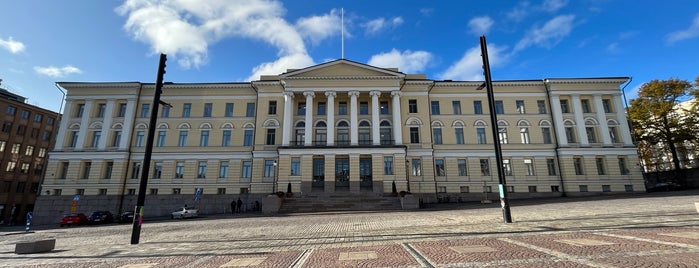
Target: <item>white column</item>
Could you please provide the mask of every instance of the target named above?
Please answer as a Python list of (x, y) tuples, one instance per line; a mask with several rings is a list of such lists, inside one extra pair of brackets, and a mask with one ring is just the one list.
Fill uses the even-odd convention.
[(623, 107), (622, 99), (620, 94), (614, 96), (612, 101), (614, 102), (616, 115), (618, 121), (620, 125), (621, 131), (621, 136), (623, 140), (625, 146), (633, 146), (633, 142), (630, 133), (630, 131), (627, 120), (624, 105)]
[(284, 102), (285, 102), (283, 119), (282, 138), (282, 146), (288, 146), (290, 142), (290, 138), (293, 132), (293, 104), (294, 92), (284, 92)]
[(396, 145), (402, 145), (402, 125), (401, 112), (400, 101), (401, 91), (391, 91), (392, 98), (392, 102), (393, 124), (393, 138)]
[(125, 150), (128, 148), (131, 139), (134, 133), (134, 126), (133, 128), (134, 120), (134, 115), (136, 111), (136, 101), (138, 101), (134, 98), (127, 100), (126, 112), (124, 118), (124, 122), (122, 132), (122, 138), (119, 147), (120, 150)]
[(380, 133), (379, 110), (379, 97), (381, 93), (380, 91), (370, 91), (370, 95), (372, 99), (371, 109), (372, 121), (372, 145), (380, 145)]
[(83, 149), (86, 136), (88, 136), (88, 130), (89, 120), (91, 116), (92, 110), (92, 105), (94, 101), (95, 100), (89, 99), (85, 101), (85, 103), (81, 120), (81, 123), (77, 141), (75, 148), (77, 150)]
[(554, 121), (553, 123), (556, 130), (557, 141), (560, 146), (567, 146), (568, 142), (565, 134), (565, 130), (560, 103), (560, 95), (551, 95), (550, 101), (551, 103), (552, 116)]
[(334, 135), (335, 125), (334, 116), (335, 110), (334, 103), (334, 99), (336, 96), (336, 92), (332, 91), (329, 91), (324, 94), (327, 96), (327, 110), (328, 108), (327, 115), (327, 145), (329, 146), (334, 145)]
[(350, 139), (351, 145), (358, 145), (358, 115), (357, 98), (360, 92), (355, 90), (348, 93), (351, 99), (350, 106)]
[(602, 140), (603, 146), (612, 146), (611, 138), (609, 134), (609, 129), (608, 127), (606, 115), (604, 111), (602, 97), (598, 94), (594, 94), (593, 97), (594, 104), (596, 112), (597, 119), (599, 123), (599, 130)]
[(103, 125), (101, 131), (102, 136), (101, 137), (98, 145), (98, 149), (103, 151), (106, 147), (109, 137), (109, 135), (111, 127), (113, 115), (113, 111), (115, 100), (110, 98), (107, 102), (106, 107), (104, 113), (103, 121)]
[(572, 99), (573, 111), (576, 123), (576, 127), (580, 146), (589, 146), (587, 134), (585, 128), (585, 124), (580, 97), (578, 94), (571, 95)]
[(60, 119), (60, 125), (55, 142), (54, 149), (58, 151), (63, 149), (64, 144), (65, 140), (65, 136), (68, 131), (69, 121), (72, 116), (71, 112), (73, 108), (73, 99), (66, 99), (63, 112), (62, 110), (62, 115)]
[(305, 133), (304, 146), (311, 146), (312, 144), (313, 132), (312, 134), (313, 126), (313, 105), (314, 107), (313, 99), (316, 93), (312, 92), (305, 92), (303, 93), (306, 98), (305, 124)]

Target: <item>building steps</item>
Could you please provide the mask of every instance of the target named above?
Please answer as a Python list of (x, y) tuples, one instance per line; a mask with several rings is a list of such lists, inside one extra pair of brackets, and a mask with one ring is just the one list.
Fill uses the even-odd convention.
[(298, 213), (321, 212), (344, 211), (365, 211), (388, 210), (401, 210), (400, 198), (391, 196), (383, 196), (383, 194), (378, 194), (370, 192), (351, 193), (349, 192), (336, 192), (334, 193), (312, 193), (299, 197), (284, 197), (279, 213)]

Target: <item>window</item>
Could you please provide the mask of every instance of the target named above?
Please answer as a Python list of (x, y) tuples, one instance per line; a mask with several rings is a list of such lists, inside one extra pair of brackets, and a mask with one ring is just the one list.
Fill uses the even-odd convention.
[(166, 131), (162, 131), (162, 130), (158, 132), (158, 136), (156, 144), (156, 147), (161, 147), (165, 146), (166, 136)]
[(462, 114), (461, 110), (461, 106), (460, 101), (452, 101), (453, 114), (455, 115), (459, 115)]
[(539, 114), (546, 114), (547, 112), (547, 110), (546, 105), (544, 100), (537, 100), (537, 105)]
[(609, 134), (611, 139), (613, 143), (618, 143), (620, 142), (618, 136), (617, 137), (617, 132), (616, 127), (612, 126), (609, 126)]
[(50, 117), (48, 117), (47, 120), (47, 124), (49, 125), (53, 125), (55, 120), (54, 118)]
[(2, 127), (2, 131), (8, 133), (10, 132), (12, 127), (12, 123), (10, 122), (4, 122)]
[(317, 115), (326, 115), (327, 111), (326, 108), (326, 103), (324, 102), (318, 102), (317, 107)]
[(242, 172), (241, 177), (244, 178), (251, 178), (252, 161), (242, 161)]
[(149, 116), (150, 104), (146, 103), (144, 103), (143, 105), (142, 103), (141, 114), (140, 118), (148, 118)]
[(140, 174), (141, 163), (139, 162), (133, 162), (132, 165), (131, 179), (138, 179)]
[(226, 188), (217, 188), (217, 194), (220, 195), (225, 195), (226, 193)]
[(125, 116), (127, 105), (126, 103), (120, 103), (117, 117), (125, 117)]
[(169, 116), (171, 106), (167, 105), (162, 105), (161, 113), (161, 117), (164, 118), (168, 118)]
[(42, 118), (42, 115), (40, 114), (35, 114), (34, 117), (34, 121), (37, 122), (41, 122)]
[(17, 163), (13, 161), (9, 161), (6, 167), (6, 171), (9, 172), (15, 172), (16, 166)]
[(19, 125), (17, 129), (17, 135), (23, 135), (25, 134), (26, 126), (24, 125)]
[(25, 154), (26, 156), (30, 156), (33, 155), (34, 147), (35, 146), (27, 145), (25, 149)]
[(566, 126), (565, 129), (566, 138), (569, 143), (575, 143), (576, 141), (575, 137), (574, 128), (571, 126)]
[(136, 195), (136, 189), (132, 188), (128, 189), (127, 190), (127, 195)]
[(36, 164), (34, 170), (34, 174), (37, 175), (43, 175), (44, 165), (45, 164), (38, 163), (40, 164)]
[(300, 176), (300, 168), (301, 170), (300, 163), (300, 157), (292, 157), (291, 160), (291, 166), (290, 175), (293, 176)]
[(367, 115), (369, 114), (368, 110), (369, 110), (368, 106), (368, 102), (360, 102), (359, 109), (359, 114), (362, 115)]
[(200, 142), (200, 147), (206, 147), (208, 146), (209, 138), (209, 130), (203, 130), (201, 131)]
[(590, 113), (590, 103), (588, 99), (582, 99), (581, 102), (582, 112), (585, 113)]
[(516, 109), (519, 114), (525, 114), (525, 105), (524, 100), (516, 100)]
[(421, 160), (419, 159), (412, 159), (411, 164), (411, 174), (414, 176), (422, 176), (421, 169)]
[(389, 113), (389, 105), (387, 101), (380, 101), (380, 105), (379, 110), (380, 108), (380, 114), (383, 115), (388, 115)]
[[(46, 153), (46, 148), (39, 148), (39, 151), (37, 156), (41, 158), (45, 157)], [(0, 150), (1, 151), (5, 150), (4, 149), (4, 142), (2, 142), (2, 145), (1, 143), (0, 148), (3, 148), (1, 149)]]
[(218, 177), (221, 178), (228, 178), (229, 162), (230, 161), (221, 161), (219, 165), (219, 173)]
[(183, 106), (182, 116), (183, 118), (187, 118), (190, 117), (191, 111), (191, 103), (184, 103)]
[(180, 195), (181, 193), (181, 188), (173, 188), (172, 190), (172, 194), (175, 195)]
[(478, 144), (485, 144), (487, 143), (486, 138), (485, 128), (478, 128), (476, 129), (477, 133), (477, 140)]
[(223, 129), (222, 138), (221, 146), (226, 147), (231, 145), (231, 130), (224, 130)]
[(101, 102), (98, 106), (98, 109), (96, 117), (101, 118), (105, 117), (104, 116), (105, 111), (106, 107), (106, 104), (102, 103)]
[(276, 134), (276, 129), (267, 129), (266, 140), (266, 145), (273, 145), (275, 144)]
[(537, 191), (537, 186), (528, 186), (528, 191), (531, 193), (536, 193)]
[(143, 144), (145, 133), (145, 131), (137, 131), (136, 136), (135, 146), (137, 147), (141, 147), (145, 146)]
[(254, 117), (255, 115), (255, 103), (247, 103), (246, 110), (246, 117)]
[(563, 113), (570, 113), (569, 107), (568, 105), (568, 101), (566, 100), (560, 100), (560, 105), (562, 114)]
[(122, 131), (120, 130), (116, 130), (114, 133), (114, 134), (111, 146), (114, 147), (120, 146), (119, 145), (121, 141)]
[(272, 160), (265, 160), (264, 165), (264, 177), (269, 178), (273, 178), (275, 174), (275, 171), (276, 161)]
[(109, 189), (101, 188), (103, 189), (99, 189), (98, 195), (107, 195), (107, 190)]
[(527, 171), (527, 176), (535, 176), (535, 168), (532, 159), (524, 159), (524, 163)]
[(457, 161), (458, 171), (458, 175), (461, 176), (466, 176), (468, 175), (467, 170), (467, 160), (465, 159), (458, 159)]
[(469, 186), (460, 186), (460, 193), (469, 193)]
[(384, 164), (384, 175), (394, 175), (394, 166), (393, 157), (391, 156), (385, 156), (383, 160)]
[(66, 161), (61, 163), (61, 168), (58, 179), (66, 179), (67, 177), (69, 165), (69, 162)]
[(431, 111), (433, 115), (439, 115), (440, 113), (440, 108), (439, 101), (431, 101)]
[(185, 147), (187, 143), (188, 131), (186, 130), (181, 130), (179, 134), (178, 146), (181, 147)]
[(28, 119), (30, 116), (30, 112), (26, 110), (22, 110), (21, 114), (21, 118), (24, 119)]
[(588, 140), (589, 143), (597, 143), (596, 134), (595, 136), (595, 131), (594, 127), (586, 127), (586, 133)]
[(464, 137), (463, 128), (456, 128), (454, 129), (455, 133), (456, 144), (464, 144), (465, 142)]
[(198, 161), (198, 167), (197, 174), (197, 178), (206, 178), (206, 174), (207, 162), (205, 161)]
[(445, 170), (444, 161), (443, 159), (435, 159), (435, 172), (436, 176), (445, 176), (446, 174)]
[(150, 195), (157, 195), (158, 193), (158, 189), (156, 188), (151, 188), (150, 191)]
[(447, 190), (446, 186), (438, 186), (437, 188), (437, 192), (440, 193), (446, 193), (447, 191)]
[(483, 114), (482, 103), (480, 100), (475, 100), (477, 101), (473, 101), (474, 113), (475, 114)]
[(302, 116), (306, 114), (306, 103), (304, 102), (299, 102), (297, 105), (297, 115)]
[(180, 162), (176, 162), (175, 174), (175, 178), (183, 178), (185, 165), (184, 162), (178, 161)]
[(483, 186), (483, 192), (488, 193), (492, 193), (492, 186)]
[(96, 148), (98, 147), (101, 136), (101, 131), (93, 131), (91, 147)]
[(480, 159), (480, 165), (481, 175), (484, 176), (490, 176), (489, 161), (489, 159)]
[(551, 192), (560, 192), (559, 186), (555, 186), (554, 185), (550, 186), (551, 188)]
[(75, 117), (80, 118), (82, 117), (84, 112), (85, 104), (78, 104), (76, 112)]
[(409, 105), (408, 109), (409, 108), (408, 112), (411, 113), (416, 113), (418, 112), (417, 101), (416, 99), (409, 99), (408, 103)]
[(345, 102), (339, 102), (338, 105), (338, 115), (347, 115), (347, 103)]
[(504, 105), (502, 100), (496, 100), (495, 103), (495, 110), (496, 114), (504, 114)]
[(584, 168), (581, 157), (575, 157), (573, 160), (575, 175), (584, 175)]
[(153, 178), (156, 179), (160, 179), (162, 176), (163, 166), (162, 162), (155, 162), (154, 165), (153, 174)]
[(16, 186), (15, 192), (18, 193), (23, 193), (24, 191), (25, 186), (26, 188), (26, 182), (18, 182)]
[(626, 160), (627, 159), (623, 157), (619, 157), (618, 159), (618, 163), (621, 175), (629, 175), (630, 173), (627, 167)]
[(604, 99), (602, 100), (603, 108), (604, 112), (607, 113), (612, 113), (613, 111), (612, 112), (611, 100), (609, 99)]
[(8, 106), (6, 112), (7, 110), (7, 114), (10, 115), (15, 115), (16, 111), (16, 107), (10, 106)]
[(22, 163), (20, 169), (21, 173), (26, 174), (29, 172), (29, 168), (30, 164), (28, 163)]
[(232, 103), (226, 103), (225, 106), (225, 117), (233, 117), (234, 111), (234, 104)]
[(0, 152), (3, 152), (5, 149), (6, 145), (6, 141), (0, 141)]
[(36, 138), (38, 137), (39, 129), (37, 128), (32, 128), (30, 133), (30, 137), (32, 138)]
[(520, 136), (522, 144), (530, 144), (530, 140), (529, 129), (528, 127), (521, 127), (520, 130)]
[(595, 163), (596, 161), (597, 172), (598, 170), (598, 175), (606, 175), (605, 165), (604, 161), (605, 162), (603, 157), (597, 157)]
[(602, 191), (605, 192), (611, 192), (611, 188), (610, 185), (602, 185)]
[(213, 104), (211, 103), (205, 103), (204, 106), (203, 117), (210, 117), (212, 116)]
[(252, 146), (253, 140), (253, 130), (250, 129), (246, 129), (244, 132), (244, 146)]
[(498, 129), (499, 142), (502, 144), (507, 144), (509, 143), (508, 140), (507, 128), (505, 127), (499, 126)]
[(442, 138), (442, 129), (440, 128), (433, 128), (433, 138), (434, 144), (441, 144), (443, 143)]
[(111, 179), (112, 174), (114, 165), (114, 162), (112, 161), (107, 161), (106, 163), (105, 161), (105, 166), (104, 170), (103, 179)]
[(541, 128), (542, 132), (542, 135), (544, 144), (552, 144), (552, 142), (551, 129), (548, 127), (543, 127)]
[(419, 128), (415, 127), (411, 127), (410, 130), (410, 142), (414, 144), (418, 143), (420, 142), (419, 137)]
[(13, 145), (11, 151), (12, 154), (19, 154), (20, 148), (21, 148), (21, 144), (17, 143), (16, 143), (14, 144)]
[(62, 193), (62, 189), (54, 189), (53, 194), (55, 196), (60, 196)]
[(507, 176), (511, 176), (513, 175), (512, 168), (512, 164), (510, 159), (503, 159), (503, 169), (506, 177)]
[(268, 114), (271, 115), (276, 115), (277, 113), (277, 101), (275, 100), (270, 100), (268, 103)]
[(625, 191), (627, 192), (631, 192), (635, 191), (633, 189), (633, 185), (625, 185)]
[(557, 174), (556, 169), (556, 165), (554, 159), (547, 159), (547, 165), (548, 175), (550, 176), (554, 176)]
[(588, 192), (588, 186), (586, 185), (579, 185), (579, 191), (582, 192)]

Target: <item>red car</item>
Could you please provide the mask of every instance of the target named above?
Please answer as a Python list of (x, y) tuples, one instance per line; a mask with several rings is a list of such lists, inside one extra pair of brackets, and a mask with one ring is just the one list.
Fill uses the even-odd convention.
[(82, 225), (87, 223), (87, 218), (85, 214), (81, 213), (71, 213), (73, 214), (64, 215), (60, 222), (60, 227), (72, 225)]

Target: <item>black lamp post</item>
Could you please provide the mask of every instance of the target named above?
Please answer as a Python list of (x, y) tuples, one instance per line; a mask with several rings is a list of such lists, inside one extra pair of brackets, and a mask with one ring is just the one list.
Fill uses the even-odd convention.
[(410, 164), (409, 160), (407, 160), (405, 161), (406, 165), (406, 174), (407, 192), (410, 193), (411, 191), (409, 177), (410, 175), (409, 162)]

